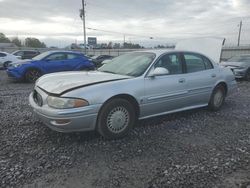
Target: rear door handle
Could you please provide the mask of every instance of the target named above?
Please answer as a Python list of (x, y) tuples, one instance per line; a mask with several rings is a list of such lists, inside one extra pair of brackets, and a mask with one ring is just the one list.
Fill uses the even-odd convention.
[(216, 74), (212, 74), (211, 77), (214, 78), (216, 77)]
[(184, 77), (183, 79), (182, 77), (180, 80), (179, 78), (179, 83), (184, 83), (185, 81)]

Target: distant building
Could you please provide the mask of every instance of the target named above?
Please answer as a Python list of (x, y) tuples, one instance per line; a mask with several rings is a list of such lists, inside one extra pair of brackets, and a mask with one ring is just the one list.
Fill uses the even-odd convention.
[(0, 43), (0, 48), (17, 48), (17, 46), (13, 43)]

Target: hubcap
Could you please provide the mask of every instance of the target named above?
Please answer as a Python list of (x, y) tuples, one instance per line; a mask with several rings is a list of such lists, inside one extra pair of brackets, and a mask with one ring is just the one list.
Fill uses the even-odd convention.
[(129, 113), (126, 108), (119, 106), (120, 107), (116, 107), (108, 114), (107, 121), (107, 125), (109, 130), (114, 133), (119, 133), (123, 131), (128, 126), (129, 122)]
[(223, 101), (224, 95), (223, 96), (223, 91), (219, 90), (215, 93), (214, 98), (214, 104), (216, 107), (220, 107)]

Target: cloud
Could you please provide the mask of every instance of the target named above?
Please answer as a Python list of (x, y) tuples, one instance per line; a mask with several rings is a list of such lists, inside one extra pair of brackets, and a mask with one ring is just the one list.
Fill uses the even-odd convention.
[[(88, 36), (97, 36), (99, 41), (107, 41), (111, 40), (118, 41), (123, 41), (123, 35), (133, 41), (146, 43), (154, 42), (148, 38), (153, 37), (155, 42), (160, 42), (165, 43), (171, 41), (175, 41), (182, 38), (201, 36), (218, 36), (227, 38), (228, 43), (234, 43), (237, 41), (238, 25), (239, 21), (243, 19), (242, 42), (249, 43), (246, 33), (249, 33), (250, 17), (250, 0), (226, 0), (222, 1), (214, 0), (206, 0), (202, 1), (198, 0), (180, 0), (176, 1), (166, 0), (118, 0), (114, 1), (100, 0), (86, 0), (86, 25), (91, 28), (116, 32), (116, 33), (87, 30)], [(73, 39), (82, 40), (82, 22), (79, 16), (79, 10), (81, 7), (81, 0), (45, 0), (41, 1), (27, 0), (23, 1), (17, 0), (0, 0), (0, 31), (8, 35), (30, 36), (31, 35), (51, 41), (61, 40), (72, 41)]]

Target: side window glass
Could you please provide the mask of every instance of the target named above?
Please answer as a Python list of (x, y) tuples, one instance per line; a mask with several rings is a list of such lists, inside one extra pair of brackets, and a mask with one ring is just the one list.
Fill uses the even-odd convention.
[(160, 67), (165, 68), (168, 70), (170, 75), (177, 74), (182, 74), (182, 66), (180, 56), (176, 54), (168, 54), (170, 55), (165, 55), (155, 64), (154, 68)]
[(203, 57), (204, 62), (206, 69), (213, 69), (213, 66), (210, 60), (205, 57)]
[(6, 55), (7, 54), (1, 53), (0, 52), (0, 57), (5, 57)]
[(184, 54), (185, 62), (186, 62), (187, 72), (189, 73), (201, 71), (207, 70), (206, 69), (205, 65), (201, 56), (193, 54)]
[(58, 54), (53, 54), (46, 58), (48, 60), (66, 60), (66, 54), (56, 53)]
[(18, 52), (14, 55), (19, 56), (23, 56), (24, 54), (24, 52), (22, 51)]
[(67, 54), (67, 58), (68, 60), (77, 59), (79, 57), (77, 55), (73, 54)]

